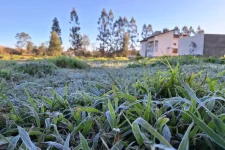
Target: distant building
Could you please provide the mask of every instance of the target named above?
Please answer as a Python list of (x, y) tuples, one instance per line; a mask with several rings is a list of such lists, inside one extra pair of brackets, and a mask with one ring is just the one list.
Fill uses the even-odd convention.
[(220, 57), (225, 55), (225, 35), (219, 34), (197, 34), (193, 36), (185, 35), (184, 35), (180, 33), (176, 30), (171, 30), (163, 33), (159, 31), (157, 31), (151, 36), (141, 41), (140, 42), (140, 55), (143, 57), (155, 57), (168, 55), (166, 56), (188, 55), (195, 55), (214, 56), (218, 56)]
[(141, 41), (140, 42), (141, 46), (140, 55), (143, 57), (155, 57), (167, 55), (172, 56), (177, 56), (178, 54), (178, 40), (180, 36), (180, 34), (175, 30), (170, 30), (170, 31), (162, 33), (161, 32), (157, 32), (151, 36)]
[(225, 35), (215, 34), (198, 34), (194, 36), (183, 37), (185, 38), (179, 38), (178, 47), (178, 54), (181, 55), (195, 55), (214, 56), (224, 56), (225, 54)]

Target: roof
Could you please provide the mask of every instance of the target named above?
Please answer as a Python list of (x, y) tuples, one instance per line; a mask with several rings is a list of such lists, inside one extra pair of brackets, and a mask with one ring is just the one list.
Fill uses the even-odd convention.
[(171, 30), (168, 31), (168, 32), (164, 32), (163, 34), (163, 32), (155, 35), (153, 35), (147, 38), (140, 41), (141, 42), (147, 41), (149, 39), (159, 35), (165, 34), (169, 32), (170, 32), (175, 31), (175, 29)]

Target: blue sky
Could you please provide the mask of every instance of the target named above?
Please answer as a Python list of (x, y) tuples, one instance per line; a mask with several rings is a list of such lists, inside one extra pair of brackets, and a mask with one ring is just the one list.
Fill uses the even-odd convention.
[(53, 18), (57, 17), (60, 23), (60, 26), (62, 30), (62, 37), (65, 49), (70, 46), (69, 39), (69, 30), (70, 26), (69, 21), (69, 14), (73, 7), (75, 7), (79, 15), (81, 26), (81, 33), (89, 35), (92, 44), (95, 42), (98, 32), (97, 25), (97, 21), (100, 15), (102, 8), (104, 8), (108, 11), (112, 9), (116, 19), (120, 16), (125, 16), (130, 20), (131, 16), (136, 19), (139, 33), (141, 33), (141, 30), (144, 23), (148, 24), (152, 24), (154, 31), (161, 30), (165, 27), (171, 29), (178, 25), (181, 29), (185, 25), (189, 26), (191, 25), (196, 29), (199, 24), (207, 33), (225, 34), (225, 0), (0, 0), (0, 45), (2, 45), (14, 47), (16, 42), (15, 35), (20, 32), (25, 32), (30, 35), (35, 45), (39, 45), (43, 42), (49, 41), (49, 39)]

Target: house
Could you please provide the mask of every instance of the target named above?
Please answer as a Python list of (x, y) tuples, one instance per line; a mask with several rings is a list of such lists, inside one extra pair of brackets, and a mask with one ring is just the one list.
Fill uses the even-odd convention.
[(177, 56), (178, 54), (178, 42), (180, 35), (176, 30), (171, 30), (163, 33), (159, 32), (141, 41), (140, 42), (141, 46), (140, 55), (143, 57), (155, 57), (167, 55), (172, 56)]
[(179, 38), (178, 45), (178, 54), (181, 55), (195, 55), (214, 56), (218, 56), (220, 57), (225, 55), (225, 35), (217, 34), (198, 34), (194, 36), (183, 37), (185, 38)]
[(141, 41), (140, 42), (141, 46), (140, 55), (143, 57), (154, 57), (163, 56), (167, 55), (167, 56), (188, 55), (194, 55), (215, 56), (225, 56), (225, 35), (219, 34), (197, 34), (193, 36), (185, 35), (181, 34), (175, 30), (170, 30), (170, 31), (162, 33), (161, 32), (157, 32), (151, 36)]

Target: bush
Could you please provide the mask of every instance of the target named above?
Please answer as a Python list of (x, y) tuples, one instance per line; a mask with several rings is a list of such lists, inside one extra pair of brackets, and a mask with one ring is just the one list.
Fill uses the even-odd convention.
[(139, 60), (144, 58), (140, 55), (139, 51), (136, 55), (136, 60)]
[(85, 62), (71, 57), (61, 56), (53, 59), (50, 59), (51, 63), (52, 62), (57, 66), (61, 68), (74, 68), (83, 69), (88, 67), (88, 64)]
[(42, 77), (46, 75), (47, 74), (51, 74), (58, 68), (53, 63), (46, 61), (33, 61), (31, 62), (20, 64), (16, 66), (16, 70), (20, 72), (25, 73), (32, 75), (39, 75), (37, 76)]

